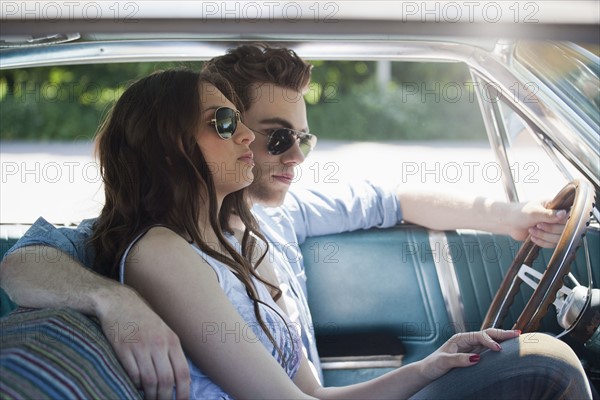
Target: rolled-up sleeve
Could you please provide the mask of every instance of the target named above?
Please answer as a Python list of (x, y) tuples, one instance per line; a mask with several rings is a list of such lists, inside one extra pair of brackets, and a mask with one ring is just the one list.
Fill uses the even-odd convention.
[(396, 195), (396, 186), (384, 187), (366, 181), (349, 184), (342, 184), (321, 189), (298, 189), (290, 190), (284, 203), (283, 208), (293, 222), (299, 244), (304, 242), (307, 237), (323, 235), (377, 227), (381, 228), (394, 226), (402, 220), (402, 211)]
[(27, 246), (39, 245), (43, 245), (55, 248), (68, 255), (89, 268), (93, 266), (95, 255), (93, 248), (88, 241), (92, 234), (94, 219), (83, 220), (77, 228), (62, 227), (58, 228), (46, 221), (44, 218), (40, 217), (35, 222), (17, 242), (15, 245), (8, 250), (7, 255)]

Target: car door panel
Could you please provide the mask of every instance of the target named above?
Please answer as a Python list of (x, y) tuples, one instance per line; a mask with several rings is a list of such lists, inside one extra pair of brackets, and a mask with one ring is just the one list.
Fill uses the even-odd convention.
[[(310, 238), (302, 245), (307, 273), (308, 298), (317, 336), (325, 334), (329, 339), (334, 335), (345, 335), (358, 332), (375, 334), (383, 332), (396, 334), (405, 347), (404, 364), (423, 358), (444, 342), (453, 333), (447, 313), (434, 262), (435, 255), (430, 248), (427, 230), (410, 225), (386, 229), (377, 229)], [(325, 384), (338, 385), (362, 381), (385, 372), (389, 368), (340, 369), (330, 370), (324, 362)], [(317, 249), (334, 249), (335, 253), (332, 257), (315, 256)], [(319, 341), (320, 352), (323, 343)], [(353, 350), (347, 349), (350, 356)]]
[[(389, 333), (397, 336), (404, 346), (403, 364), (420, 360), (432, 352), (459, 329), (477, 330), (520, 244), (509, 237), (468, 230), (441, 233), (444, 240), (439, 240), (440, 233), (414, 226), (404, 225), (387, 229), (377, 229), (310, 238), (302, 245), (307, 275), (308, 297), (320, 351), (325, 345), (322, 338), (325, 334), (328, 342), (335, 341), (335, 337), (358, 333), (376, 334)], [(325, 385), (342, 385), (366, 380), (390, 370), (386, 365), (353, 368), (350, 362), (357, 350), (347, 348), (349, 367), (330, 367), (328, 362), (324, 363)], [(597, 228), (589, 228), (588, 237), (594, 282), (600, 282), (600, 236)], [(515, 321), (532, 291), (528, 286), (524, 285), (505, 321), (508, 328)], [(580, 249), (572, 268), (573, 275), (583, 284), (587, 283), (587, 274), (583, 249)], [(561, 332), (552, 309), (543, 321), (541, 331)], [(447, 287), (455, 285), (461, 309), (458, 315), (453, 315), (452, 304)], [(535, 269), (542, 271), (551, 255), (551, 250), (544, 249), (534, 264)], [(455, 271), (452, 280), (441, 273), (440, 268), (450, 268)]]

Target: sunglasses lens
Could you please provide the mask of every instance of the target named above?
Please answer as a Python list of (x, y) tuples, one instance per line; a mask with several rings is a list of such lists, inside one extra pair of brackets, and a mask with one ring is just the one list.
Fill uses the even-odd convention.
[(215, 114), (215, 119), (216, 121), (215, 126), (216, 130), (220, 137), (224, 139), (228, 139), (232, 137), (236, 130), (237, 126), (237, 116), (236, 111), (230, 108), (223, 107), (218, 109)]
[(281, 128), (274, 130), (270, 137), (268, 145), (268, 151), (273, 155), (281, 154), (288, 150), (293, 146), (297, 139), (297, 135), (300, 135), (299, 142), (299, 146), (302, 153), (306, 157), (314, 147), (316, 145), (317, 137), (311, 134), (305, 133), (306, 134), (298, 133), (298, 134), (294, 131), (289, 129)]
[(271, 134), (268, 145), (268, 150), (272, 155), (276, 155), (281, 154), (291, 148), (295, 142), (296, 138), (293, 132), (287, 129), (280, 128), (282, 129), (277, 129)]

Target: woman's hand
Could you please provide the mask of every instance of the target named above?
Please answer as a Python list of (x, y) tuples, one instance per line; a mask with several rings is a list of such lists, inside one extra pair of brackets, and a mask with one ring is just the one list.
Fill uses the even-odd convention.
[(487, 349), (494, 351), (501, 351), (502, 347), (499, 343), (506, 340), (515, 338), (520, 335), (520, 331), (490, 328), (483, 331), (475, 332), (470, 332), (455, 334), (436, 351), (421, 361), (421, 372), (424, 376), (432, 381), (437, 379), (445, 374), (450, 370), (457, 367), (468, 367), (477, 364), (480, 358), (479, 353)]

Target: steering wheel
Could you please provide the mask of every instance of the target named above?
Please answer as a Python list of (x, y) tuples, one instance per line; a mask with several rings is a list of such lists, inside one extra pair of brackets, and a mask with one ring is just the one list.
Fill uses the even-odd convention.
[[(550, 305), (555, 299), (557, 293), (563, 284), (563, 279), (569, 272), (571, 263), (586, 231), (594, 205), (594, 190), (591, 184), (582, 180), (574, 180), (566, 185), (548, 205), (550, 209), (571, 209), (569, 218), (543, 275), (537, 287), (513, 327), (524, 332), (532, 332), (538, 329), (540, 321), (546, 314)], [(482, 329), (491, 328), (500, 328), (519, 290), (522, 280), (518, 275), (522, 265), (531, 266), (538, 255), (540, 247), (534, 244), (529, 235), (516, 255), (503, 280), (501, 285), (492, 302), (482, 325)]]

